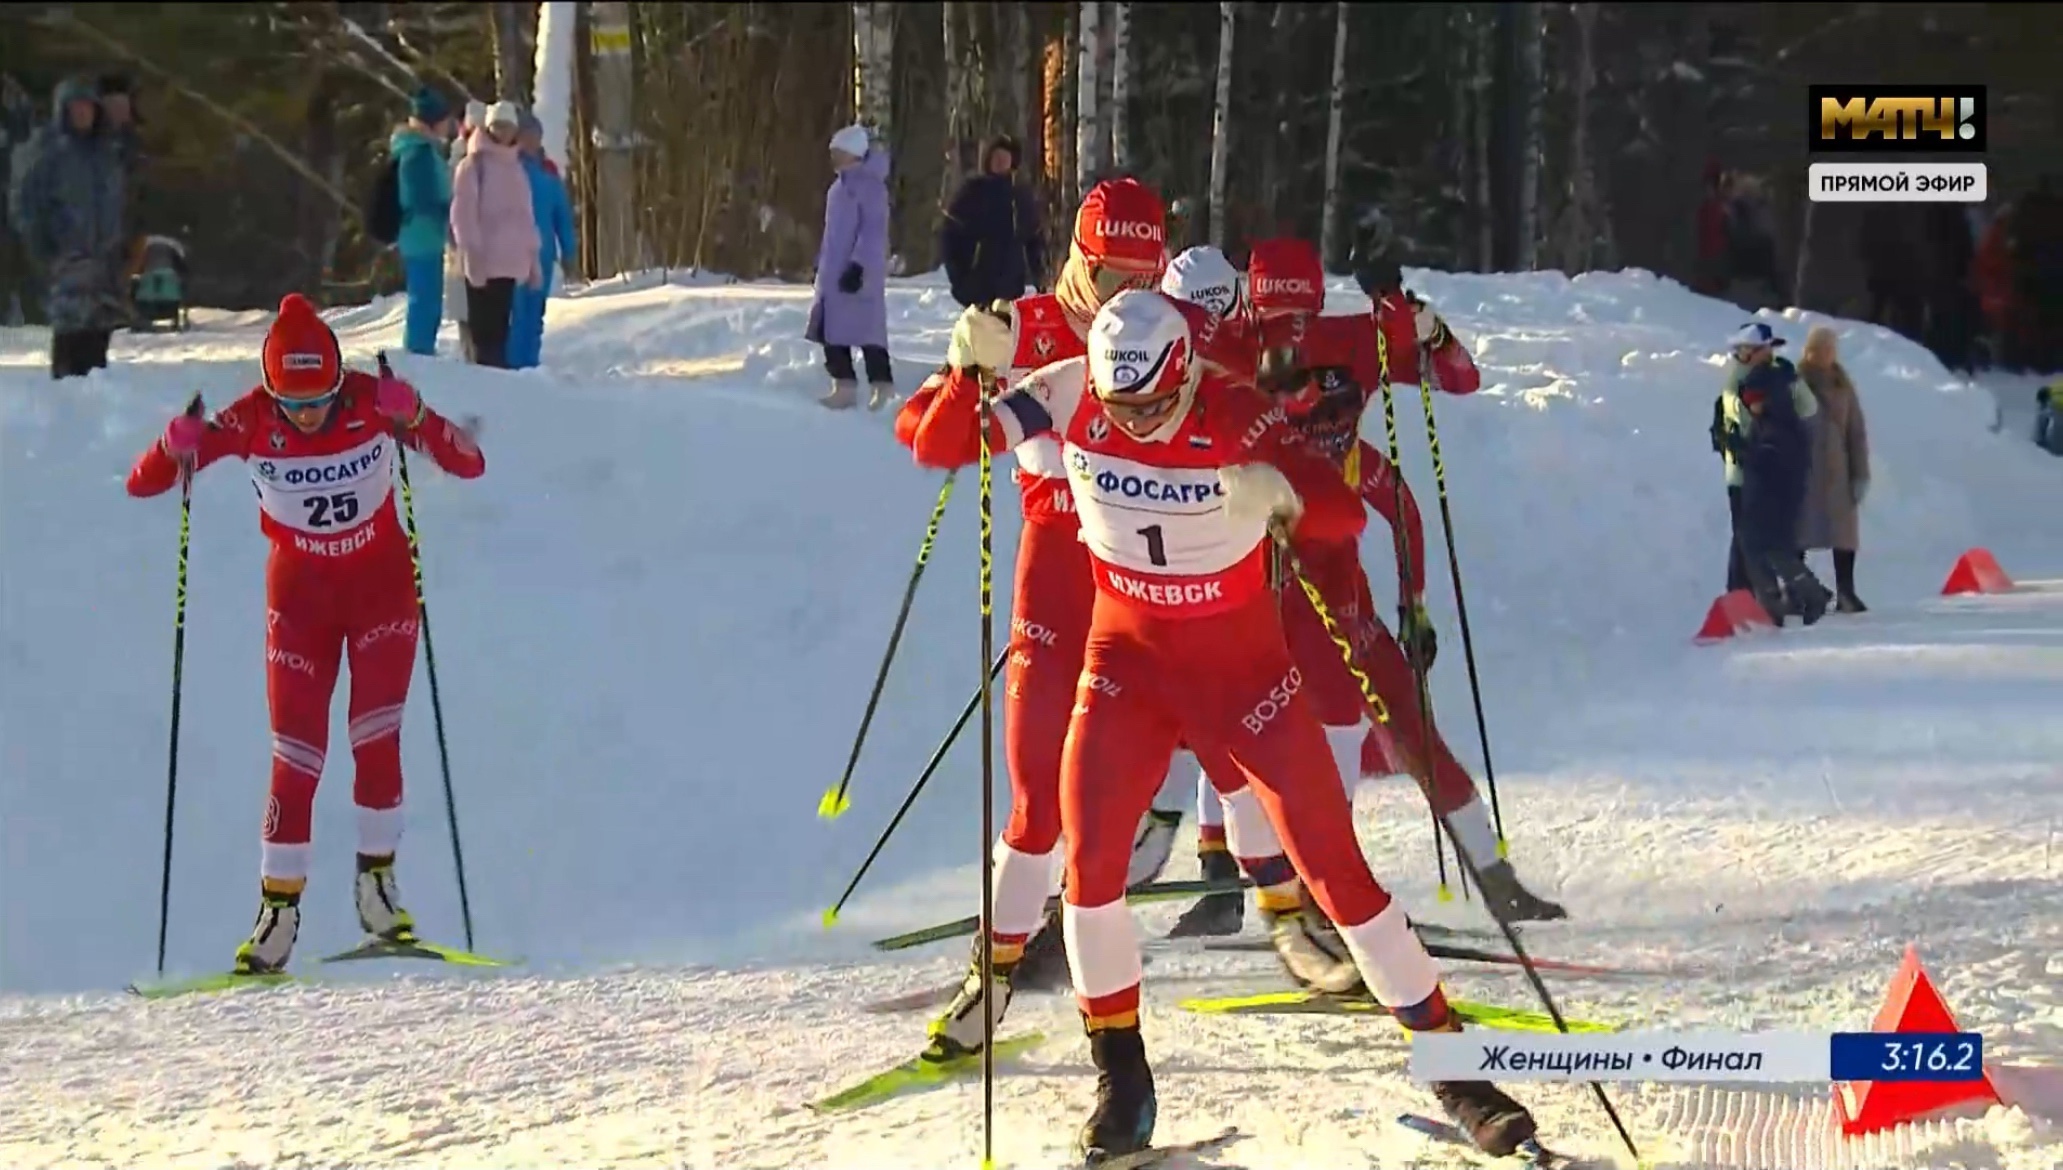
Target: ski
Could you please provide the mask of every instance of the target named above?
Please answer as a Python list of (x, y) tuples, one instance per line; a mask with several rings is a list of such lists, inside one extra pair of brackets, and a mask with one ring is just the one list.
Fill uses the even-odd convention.
[[(965, 1075), (979, 1075), (982, 1065), (981, 1054), (976, 1053), (941, 1061), (927, 1060), (920, 1055), (864, 1079), (838, 1092), (812, 1103), (808, 1108), (821, 1113), (849, 1112), (869, 1107), (905, 1093), (949, 1082)], [(1043, 1033), (1034, 1031), (1010, 1037), (998, 1037), (994, 1044), (997, 1063), (1021, 1054), (1046, 1040)]]
[[(1458, 962), (1473, 962), (1497, 965), (1521, 966), (1516, 955), (1433, 941), (1424, 941), (1425, 950), (1435, 958)], [(1648, 968), (1631, 968), (1585, 964), (1534, 957), (1532, 961), (1536, 969), (1576, 975), (1611, 976), (1665, 976), (1673, 972)], [(1274, 952), (1273, 942), (1265, 939), (1240, 939), (1225, 941), (1206, 941), (1202, 949), (1209, 951), (1242, 952)]]
[(1483, 1165), (1514, 1170), (1580, 1170), (1593, 1164), (1550, 1151), (1533, 1138), (1523, 1142), (1514, 1154), (1503, 1156), (1492, 1155), (1483, 1151), (1453, 1124), (1422, 1115), (1406, 1113), (1396, 1117), (1396, 1124), (1434, 1140), (1454, 1146)]
[[(1367, 1014), (1389, 1016), (1389, 1010), (1364, 993), (1343, 996), (1301, 989), (1246, 996), (1181, 1000), (1180, 1008), (1200, 1014)], [(1449, 1010), (1461, 1021), (1492, 1030), (1556, 1033), (1552, 1018), (1545, 1013), (1450, 999)], [(1564, 1018), (1570, 1032), (1615, 1032), (1615, 1025)]]
[[(1177, 880), (1164, 882), (1144, 883), (1128, 888), (1125, 900), (1131, 905), (1188, 898), (1220, 893), (1239, 892), (1251, 887), (1246, 881)], [(969, 916), (876, 941), (872, 945), (876, 950), (895, 951), (973, 934), (978, 926), (978, 915)], [(1061, 900), (1054, 898), (1047, 901), (1047, 913), (1058, 913)]]
[(349, 950), (323, 957), (320, 961), (325, 964), (387, 958), (404, 958), (437, 961), (456, 966), (497, 968), (520, 965), (521, 960), (505, 960), (423, 941), (419, 939), (391, 940), (372, 938)]
[(1152, 1146), (1136, 1152), (1084, 1161), (1084, 1170), (1147, 1170), (1177, 1155), (1211, 1152), (1243, 1139), (1245, 1135), (1235, 1127), (1227, 1127), (1217, 1135), (1206, 1139), (1163, 1146)]
[[(891, 1014), (942, 1007), (951, 1001), (966, 980), (964, 974), (950, 982), (867, 1002), (861, 1009), (870, 1014)], [(1017, 996), (1040, 994), (1073, 994), (1070, 985), (1048, 988), (1025, 988), (1016, 992)], [(1153, 955), (1142, 955), (1142, 968), (1153, 964)]]
[(132, 982), (127, 990), (145, 999), (165, 999), (191, 994), (206, 994), (253, 987), (269, 987), (305, 981), (300, 977), (285, 972), (265, 974), (241, 974), (234, 972), (222, 972), (190, 977)]

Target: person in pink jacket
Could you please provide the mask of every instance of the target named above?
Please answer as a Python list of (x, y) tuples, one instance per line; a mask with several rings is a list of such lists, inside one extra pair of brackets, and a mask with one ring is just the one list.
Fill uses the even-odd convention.
[(517, 145), (521, 112), (513, 102), (501, 101), (489, 108), (483, 132), (475, 133), (469, 149), (454, 173), (450, 223), (467, 289), (467, 306), (479, 365), (507, 369), (507, 349), (514, 293), (518, 280), (533, 289), (542, 285), (539, 258), (541, 243), (534, 215), (530, 186)]

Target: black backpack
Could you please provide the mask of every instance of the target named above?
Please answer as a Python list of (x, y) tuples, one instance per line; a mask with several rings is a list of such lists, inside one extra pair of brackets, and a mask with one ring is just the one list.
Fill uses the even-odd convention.
[(397, 242), (403, 218), (400, 196), (399, 160), (390, 155), (380, 168), (375, 178), (366, 207), (366, 228), (371, 238), (384, 245), (392, 245)]

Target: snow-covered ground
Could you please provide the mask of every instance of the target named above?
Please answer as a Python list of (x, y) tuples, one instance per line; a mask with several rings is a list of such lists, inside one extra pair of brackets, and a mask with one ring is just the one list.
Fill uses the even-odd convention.
[[(649, 280), (606, 283), (553, 302), (545, 370), (512, 375), (399, 358), (440, 409), (484, 416), (488, 477), (463, 484), (416, 467), (416, 502), (478, 945), (529, 960), (522, 971), (477, 979), (417, 968), (354, 972), (318, 986), (144, 1003), (120, 989), (155, 966), (178, 504), (125, 497), (126, 467), (190, 392), (224, 402), (251, 384), (263, 315), (199, 314), (191, 334), (117, 340), (112, 369), (85, 382), (49, 382), (42, 332), (0, 333), (0, 1165), (962, 1167), (979, 1158), (979, 1088), (957, 1085), (839, 1118), (801, 1105), (915, 1049), (924, 1017), (861, 1014), (862, 1001), (948, 979), (964, 959), (960, 944), (881, 961), (866, 940), (968, 911), (977, 897), (979, 778), (970, 734), (832, 932), (818, 921), (977, 682), (973, 484), (956, 496), (855, 783), (852, 813), (826, 824), (814, 807), (841, 770), (939, 479), (912, 466), (880, 416), (823, 412), (800, 287)], [(1504, 813), (1521, 869), (1576, 916), (1528, 936), (1544, 957), (1677, 968), (1673, 979), (1549, 979), (1567, 1012), (1643, 1026), (1834, 1030), (1865, 1025), (1909, 940), (1998, 1061), (2063, 1064), (2063, 591), (1948, 601), (1936, 595), (1957, 554), (1984, 545), (2021, 578), (2063, 577), (2054, 462), (2013, 429), (1992, 433), (1993, 399), (1882, 329), (1837, 322), (1868, 413), (1876, 478), (1865, 512), (1859, 586), (1873, 613), (1710, 648), (1689, 641), (1724, 574), (1726, 507), (1705, 430), (1735, 309), (1638, 274), (1418, 277), (1485, 367), (1485, 391), (1436, 406)], [(1461, 1164), (1387, 1119), (1433, 1108), (1393, 1027), (1333, 1017), (1211, 1018), (1180, 1013), (1177, 998), (1277, 986), (1270, 958), (1150, 944), (1148, 1032), (1167, 1143), (1241, 1126), (1251, 1137), (1189, 1165), (1323, 1168)], [(241, 470), (219, 467), (195, 491), (169, 968), (217, 970), (249, 926), (266, 768), (260, 538)], [(1826, 1094), (1627, 1086), (1612, 1093), (1656, 1166), (2063, 1166), (2063, 1111), (2015, 1108), (1830, 1157), (1786, 1152)], [(1067, 998), (1025, 997), (1010, 1018), (1052, 1038), (999, 1077), (997, 1158), (1006, 1167), (1062, 1166), (1094, 1081)], [(457, 943), (459, 916), (424, 674), (403, 739), (413, 809), (402, 880), (427, 934)], [(1422, 918), (1485, 925), (1480, 909), (1434, 903), (1428, 819), (1403, 782), (1365, 790), (1357, 808), (1370, 859)], [(348, 765), (323, 787), (303, 954), (350, 942)], [(940, 356), (954, 307), (939, 282), (891, 282), (892, 342), (905, 386)], [(1631, 1165), (1581, 1087), (1521, 1086), (1553, 1146)], [(1450, 584), (1435, 560), (1439, 708), (1464, 758), (1479, 763)], [(398, 302), (334, 316), (352, 358), (400, 343)], [(1408, 468), (1439, 540), (1420, 404), (1398, 398)], [(1455, 970), (1458, 994), (1531, 1006), (1524, 983), (1498, 967)], [(999, 491), (997, 580), (1007, 582), (1017, 519)], [(1796, 347), (1807, 321), (1771, 319)], [(1176, 911), (1141, 911), (1150, 936)]]

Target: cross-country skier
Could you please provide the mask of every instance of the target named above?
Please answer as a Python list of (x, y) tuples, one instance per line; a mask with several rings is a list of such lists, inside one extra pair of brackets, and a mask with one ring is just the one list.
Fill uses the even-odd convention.
[(235, 970), (242, 974), (277, 972), (287, 965), (296, 938), (309, 866), (313, 798), (326, 758), (332, 696), (342, 658), (350, 662), (349, 722), (358, 828), (356, 906), (361, 926), (370, 935), (395, 942), (413, 938), (413, 919), (400, 903), (393, 867), (402, 828), (401, 722), (414, 665), (420, 614), (410, 546), (392, 500), (398, 447), (424, 452), (449, 473), (468, 480), (484, 474), (485, 458), (467, 431), (430, 409), (408, 382), (345, 369), (336, 337), (306, 299), (294, 293), (285, 298), (261, 348), (262, 384), (204, 421), (198, 411), (175, 417), (133, 467), (126, 485), (131, 496), (150, 497), (225, 457), (244, 459), (257, 489), (261, 528), (271, 544), (267, 565), (267, 688), (272, 734), (271, 782), (262, 829), (261, 902), (253, 932), (235, 953)]
[[(1372, 721), (1358, 683), (1346, 669), (1337, 646), (1301, 589), (1284, 582), (1281, 592), (1288, 642), (1307, 679), (1312, 704), (1327, 727), (1344, 776), (1377, 776), (1400, 770), (1429, 777), (1434, 812), (1448, 818), (1483, 881), (1485, 900), (1506, 920), (1551, 920), (1567, 916), (1563, 908), (1528, 891), (1500, 852), (1489, 809), (1436, 727), (1429, 727), (1419, 700), (1418, 679), (1433, 663), (1438, 643), (1424, 601), (1425, 545), (1419, 511), (1395, 467), (1359, 438), (1361, 418), (1380, 390), (1385, 368), (1396, 381), (1398, 346), (1379, 352), (1374, 320), (1366, 314), (1323, 316), (1323, 273), (1316, 249), (1305, 240), (1275, 239), (1255, 243), (1248, 280), (1261, 336), (1260, 386), (1290, 413), (1293, 430), (1325, 453), (1359, 494), (1391, 520), (1399, 569), (1399, 636), (1394, 638), (1377, 613), (1357, 541), (1298, 540), (1295, 550), (1334, 618), (1347, 629), (1358, 659), (1389, 711), (1387, 726)], [(1428, 330), (1449, 348), (1434, 350), (1434, 361), (1455, 370), (1475, 367), (1428, 308)], [(1456, 379), (1472, 391), (1475, 381)]]
[[(1066, 980), (1057, 922), (1048, 924), (1044, 902), (1056, 890), (1056, 853), (1060, 831), (1060, 762), (1096, 590), (1056, 441), (1040, 440), (1016, 450), (1024, 519), (1017, 553), (1005, 690), (1005, 755), (1012, 792), (1012, 812), (996, 847), (991, 936), (999, 1021), (1014, 990), (1049, 974), (1056, 986)], [(1075, 222), (1070, 250), (1053, 293), (1022, 297), (1003, 316), (974, 306), (962, 314), (954, 329), (945, 368), (922, 385), (897, 415), (897, 436), (926, 462), (973, 462), (980, 447), (974, 404), (985, 379), (1014, 384), (1041, 366), (1082, 353), (1091, 319), (1111, 297), (1128, 288), (1151, 288), (1165, 269), (1163, 210), (1156, 194), (1128, 177), (1098, 184), (1085, 198)], [(983, 1022), (979, 935), (966, 983), (932, 1027), (928, 1054), (941, 1060), (980, 1050)], [(1241, 857), (1273, 887), (1295, 875), (1264, 815), (1255, 814), (1253, 829), (1234, 843)], [(1153, 845), (1150, 820), (1134, 840)], [(1251, 792), (1233, 798), (1236, 808), (1253, 804)]]
[[(1305, 696), (1306, 680), (1289, 653), (1268, 578), (1269, 526), (1278, 522), (1320, 542), (1351, 540), (1366, 522), (1361, 501), (1322, 456), (1287, 438), (1281, 416), (1251, 390), (1206, 372), (1194, 339), (1208, 315), (1157, 292), (1127, 290), (1107, 303), (1091, 324), (1087, 356), (1044, 367), (999, 398), (986, 442), (999, 452), (1037, 441), (1057, 442), (1096, 583), (1087, 648), (1066, 739), (1060, 802), (1066, 866), (1064, 920), (1075, 987), (1098, 1073), (1097, 1102), (1079, 1138), (1090, 1164), (1147, 1147), (1154, 1129), (1156, 1096), (1139, 1026), (1141, 961), (1124, 886), (1133, 825), (1147, 808), (1180, 741), (1224, 753), (1248, 776), (1317, 902), (1336, 923), (1367, 985), (1408, 1029), (1454, 1030), (1437, 966), (1364, 862), (1326, 736)], [(1486, 1081), (1435, 1084), (1441, 1105), (1483, 1150), (1504, 1156), (1535, 1132), (1528, 1112)], [(973, 414), (977, 390), (947, 386), (933, 410)], [(931, 449), (920, 434), (916, 452), (927, 464), (956, 464), (964, 453)]]

